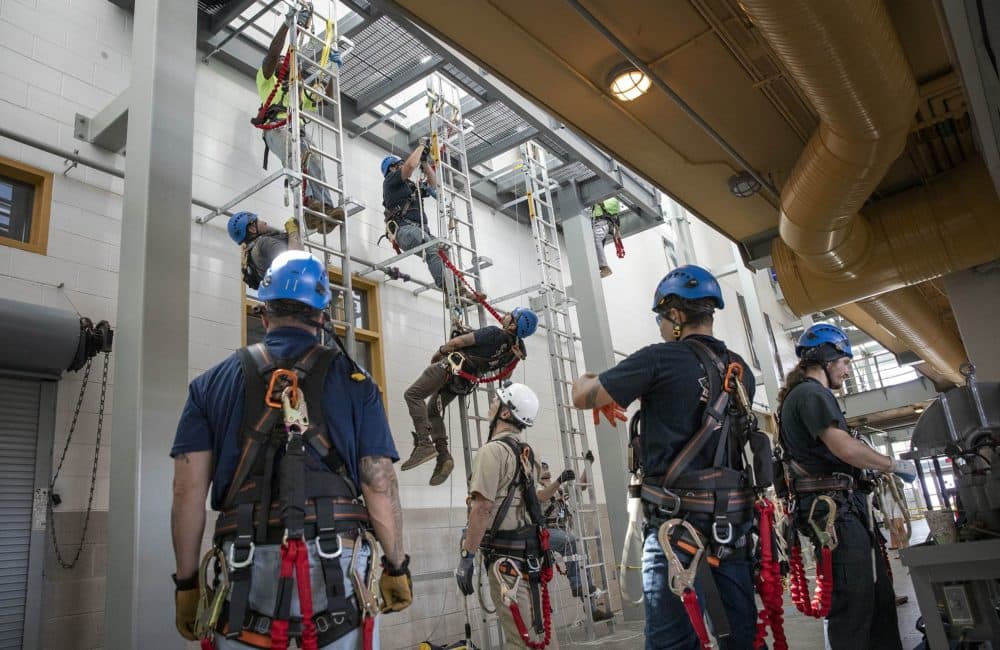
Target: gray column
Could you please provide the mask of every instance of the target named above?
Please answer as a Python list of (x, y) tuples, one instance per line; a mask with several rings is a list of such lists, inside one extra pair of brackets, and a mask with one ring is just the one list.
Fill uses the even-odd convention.
[(188, 371), (190, 240), (197, 3), (172, 0), (147, 0), (135, 3), (130, 94), (115, 349), (114, 397), (105, 620), (106, 648), (183, 647), (184, 643), (175, 630), (172, 575), (174, 568), (170, 529), (172, 462), (168, 455), (179, 415), (185, 399)]
[[(586, 370), (590, 372), (600, 372), (615, 365), (609, 321), (597, 262), (590, 216), (586, 215), (574, 187), (559, 190), (558, 199), (560, 214), (567, 215), (562, 221), (566, 254), (572, 279), (572, 297), (575, 299)], [(627, 436), (623, 429), (610, 427), (603, 419), (597, 429), (597, 456), (603, 479), (614, 558), (620, 556), (628, 523), (627, 500), (627, 483), (625, 442)], [(623, 603), (625, 620), (642, 620), (643, 608)]]
[(1000, 349), (995, 345), (997, 325), (1000, 320), (1000, 263), (995, 263), (951, 274), (944, 278), (945, 287), (969, 360), (976, 365), (977, 377), (980, 381), (1000, 381)]

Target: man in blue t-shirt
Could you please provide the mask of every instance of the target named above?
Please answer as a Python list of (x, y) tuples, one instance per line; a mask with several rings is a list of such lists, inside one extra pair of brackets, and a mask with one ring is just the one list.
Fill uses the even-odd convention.
[[(321, 494), (334, 481), (350, 482), (350, 493), (363, 497), (332, 502), (351, 504), (352, 511), (365, 510), (384, 552), (381, 587), (387, 611), (400, 611), (410, 604), (408, 560), (403, 548), (402, 514), (394, 465), (398, 458), (377, 385), (344, 354), (335, 353), (321, 382), (306, 372), (305, 387), (316, 385), (319, 399), (305, 405), (314, 423), (322, 421), (325, 438), (335, 451), (322, 458), (311, 443), (304, 448), (306, 506), (307, 514), (315, 503), (314, 515), (319, 522)], [(198, 596), (198, 563), (205, 522), (205, 500), (210, 490), (212, 510), (223, 511), (238, 467), (244, 459), (246, 438), (261, 425), (243, 422), (248, 388), (239, 351), (191, 381), (188, 400), (181, 415), (171, 453), (174, 460), (174, 494), (171, 521), (176, 560), (177, 628), (184, 637), (195, 641), (193, 628)], [(267, 330), (262, 357), (277, 360), (304, 360), (310, 353), (317, 356), (318, 336), (331, 295), (327, 273), (318, 259), (302, 251), (289, 251), (278, 255), (262, 282), (259, 296), (264, 302), (263, 322)], [(249, 551), (253, 589), (249, 598), (249, 611), (269, 617), (277, 605), (266, 598), (275, 595), (280, 544), (262, 543), (259, 534), (266, 528), (270, 540), (273, 524), (255, 528), (257, 546)], [(353, 553), (364, 568), (372, 551), (355, 529), (338, 531), (343, 592), (349, 597), (354, 589), (348, 576)], [(283, 457), (292, 454), (291, 441), (277, 449), (272, 481), (260, 480), (281, 486), (270, 495), (288, 505), (293, 499), (284, 492)], [(324, 648), (359, 648), (361, 629), (354, 629)], [(327, 592), (313, 570), (315, 613), (322, 614)], [(308, 540), (310, 565), (320, 564), (318, 543)], [(216, 648), (246, 647), (217, 633)], [(216, 525), (216, 544), (234, 544), (218, 530), (228, 513), (222, 513)], [(253, 473), (268, 462), (248, 462)], [(283, 509), (279, 528), (286, 526)], [(247, 478), (234, 487), (248, 486)], [(270, 438), (256, 437), (264, 445)], [(272, 519), (280, 513), (271, 509)], [(264, 502), (255, 505), (259, 512)]]
[[(617, 404), (626, 407), (636, 399), (640, 399), (641, 453), (647, 482), (663, 477), (672, 462), (701, 426), (704, 410), (710, 398), (710, 380), (694, 349), (701, 344), (721, 359), (729, 358), (743, 367), (743, 383), (750, 403), (755, 389), (753, 374), (739, 355), (726, 350), (725, 344), (713, 336), (714, 311), (725, 306), (718, 281), (704, 268), (687, 264), (667, 273), (656, 289), (653, 307), (664, 343), (647, 346), (601, 374), (587, 373), (576, 380), (572, 389), (575, 408), (596, 409)], [(668, 576), (668, 562), (656, 536), (660, 522), (647, 508), (643, 562), (646, 649), (671, 648), (695, 650), (701, 646), (681, 600), (671, 592)], [(751, 648), (754, 639), (756, 614), (751, 567), (747, 552), (750, 545), (748, 520), (731, 537), (728, 550), (717, 553), (727, 557), (711, 569), (732, 633), (728, 640), (730, 648)], [(695, 471), (713, 467), (719, 432), (689, 461), (688, 470)], [(687, 518), (707, 540), (711, 540), (711, 516), (679, 510), (674, 516)], [(677, 548), (673, 549), (687, 566), (692, 556)], [(696, 582), (696, 589), (702, 604), (704, 586)]]
[(514, 363), (527, 357), (523, 339), (533, 334), (537, 328), (538, 316), (528, 308), (519, 307), (503, 317), (501, 327), (489, 326), (455, 336), (439, 348), (431, 360), (431, 364), (403, 394), (415, 429), (413, 433), (414, 449), (409, 459), (400, 467), (404, 472), (437, 457), (437, 461), (429, 483), (434, 487), (447, 479), (454, 467), (443, 417), (445, 408), (458, 396), (467, 394), (476, 387), (469, 377), (462, 377), (460, 372), (479, 378), (500, 375), (509, 375)]

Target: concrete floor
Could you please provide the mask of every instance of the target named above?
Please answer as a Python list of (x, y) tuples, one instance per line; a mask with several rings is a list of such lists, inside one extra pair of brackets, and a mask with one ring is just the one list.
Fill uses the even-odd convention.
[[(583, 634), (582, 630), (560, 630), (559, 640), (561, 649), (582, 649), (599, 647), (603, 650), (635, 650), (644, 646), (643, 625), (642, 621), (623, 623), (619, 621), (614, 634), (591, 641), (578, 640)], [(908, 596), (909, 600), (897, 609), (900, 634), (904, 650), (911, 650), (921, 641), (921, 635), (916, 632), (915, 625), (919, 612), (911, 581), (905, 568), (898, 559), (898, 553), (890, 550), (889, 554), (893, 573), (895, 590), (898, 596)], [(790, 649), (819, 649), (824, 647), (823, 622), (803, 615), (792, 605), (787, 592), (783, 596), (786, 635)], [(913, 522), (912, 542), (920, 542), (927, 538), (928, 531), (927, 524), (923, 519)]]

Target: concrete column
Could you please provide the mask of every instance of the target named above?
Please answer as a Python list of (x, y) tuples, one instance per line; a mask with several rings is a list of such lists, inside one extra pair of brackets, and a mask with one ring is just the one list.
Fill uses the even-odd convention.
[(172, 575), (174, 567), (170, 530), (172, 462), (168, 455), (185, 397), (188, 372), (190, 241), (197, 3), (171, 0), (147, 0), (135, 3), (130, 94), (115, 349), (115, 367), (105, 624), (106, 648), (182, 648), (185, 644), (175, 629)]
[[(600, 372), (615, 365), (609, 321), (598, 267), (590, 217), (586, 213), (573, 185), (558, 192), (558, 200), (564, 234), (566, 254), (572, 278), (572, 296), (576, 301), (585, 368), (589, 372)], [(622, 428), (612, 428), (603, 419), (597, 429), (597, 456), (603, 479), (612, 543), (612, 557), (617, 559), (623, 547), (628, 518), (627, 506), (626, 435)], [(642, 620), (643, 608), (623, 603), (625, 620)]]
[(997, 325), (1000, 320), (1000, 264), (995, 263), (954, 273), (943, 278), (945, 286), (969, 359), (976, 365), (977, 377), (980, 381), (1000, 381), (1000, 349), (995, 344)]

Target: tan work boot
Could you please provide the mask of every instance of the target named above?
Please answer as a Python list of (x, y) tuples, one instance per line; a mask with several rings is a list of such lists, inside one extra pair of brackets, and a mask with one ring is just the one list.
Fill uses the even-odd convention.
[[(329, 205), (325, 205), (319, 200), (313, 197), (308, 197), (305, 202), (305, 207), (312, 211), (322, 213), (331, 219), (342, 221), (344, 216), (344, 211), (342, 207)], [(329, 233), (339, 225), (314, 214), (304, 214), (304, 219), (307, 229), (324, 234)]]
[(438, 454), (435, 467), (429, 482), (430, 486), (436, 486), (441, 484), (447, 480), (454, 468), (454, 462), (452, 456), (447, 450)]
[(601, 278), (605, 278), (611, 275), (613, 272), (611, 268), (607, 266), (601, 266), (599, 270)]
[(614, 613), (602, 608), (596, 607), (592, 611), (592, 620), (595, 622), (599, 622), (614, 619)]
[(414, 468), (430, 460), (436, 456), (436, 451), (434, 445), (428, 436), (418, 436), (414, 433), (412, 433), (414, 440), (414, 449), (409, 458), (401, 466), (401, 470), (404, 471)]

